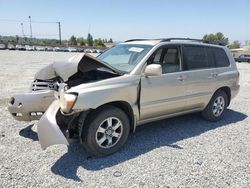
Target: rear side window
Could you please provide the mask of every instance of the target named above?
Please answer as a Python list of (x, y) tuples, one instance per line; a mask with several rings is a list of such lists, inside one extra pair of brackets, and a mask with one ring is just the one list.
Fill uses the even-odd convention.
[(207, 51), (205, 47), (201, 46), (184, 46), (183, 49), (183, 56), (184, 66), (184, 70), (189, 70), (202, 69), (211, 67), (210, 62), (209, 64), (209, 59), (210, 59), (207, 53)]
[(224, 50), (220, 48), (212, 48), (212, 50), (214, 58), (215, 63), (217, 67), (225, 67), (230, 65), (228, 58)]

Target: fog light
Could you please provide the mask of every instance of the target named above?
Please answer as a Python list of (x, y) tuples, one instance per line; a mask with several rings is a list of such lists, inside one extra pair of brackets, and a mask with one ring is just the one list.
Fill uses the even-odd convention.
[(17, 118), (18, 117), (22, 117), (22, 113), (16, 113)]

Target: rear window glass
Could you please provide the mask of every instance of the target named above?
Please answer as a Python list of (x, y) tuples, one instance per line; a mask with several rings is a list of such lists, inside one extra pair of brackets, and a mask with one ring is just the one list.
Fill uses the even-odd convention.
[(185, 70), (189, 70), (202, 69), (210, 67), (209, 60), (209, 58), (206, 50), (205, 47), (201, 46), (184, 46), (183, 51), (184, 68)]
[(212, 48), (214, 58), (216, 66), (219, 67), (225, 67), (230, 65), (228, 64), (230, 64), (227, 56), (224, 50), (219, 48)]

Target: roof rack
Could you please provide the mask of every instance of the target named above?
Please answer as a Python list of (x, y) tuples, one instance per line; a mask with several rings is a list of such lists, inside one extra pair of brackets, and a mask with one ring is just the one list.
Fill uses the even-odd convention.
[(129, 40), (124, 41), (126, 42), (139, 41), (152, 40), (154, 39), (131, 39)]
[(153, 40), (159, 40), (161, 42), (169, 42), (175, 40), (181, 40), (194, 41), (203, 43), (212, 44), (220, 45), (224, 46), (226, 45), (222, 43), (224, 42), (217, 41), (219, 42), (211, 42), (207, 40), (200, 39), (186, 38), (162, 38), (160, 39), (133, 39), (125, 41), (126, 42), (138, 41)]
[(210, 42), (205, 40), (200, 39), (186, 38), (165, 38), (160, 40), (162, 41), (160, 42), (166, 42), (176, 40), (183, 40), (194, 41), (208, 43)]

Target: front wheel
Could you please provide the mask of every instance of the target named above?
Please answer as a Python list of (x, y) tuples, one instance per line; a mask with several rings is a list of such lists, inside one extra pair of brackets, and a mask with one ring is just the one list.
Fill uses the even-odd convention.
[(210, 121), (216, 121), (222, 119), (222, 118), (227, 107), (228, 102), (228, 98), (226, 93), (222, 90), (220, 90), (215, 93), (207, 106), (202, 113), (203, 118)]
[(119, 150), (125, 143), (128, 137), (130, 130), (130, 125), (129, 120), (126, 114), (120, 109), (116, 107), (112, 106), (107, 106), (103, 108), (93, 112), (90, 116), (86, 123), (83, 127), (83, 131), (82, 135), (83, 145), (89, 154), (100, 157), (100, 156), (104, 156), (109, 155)]

